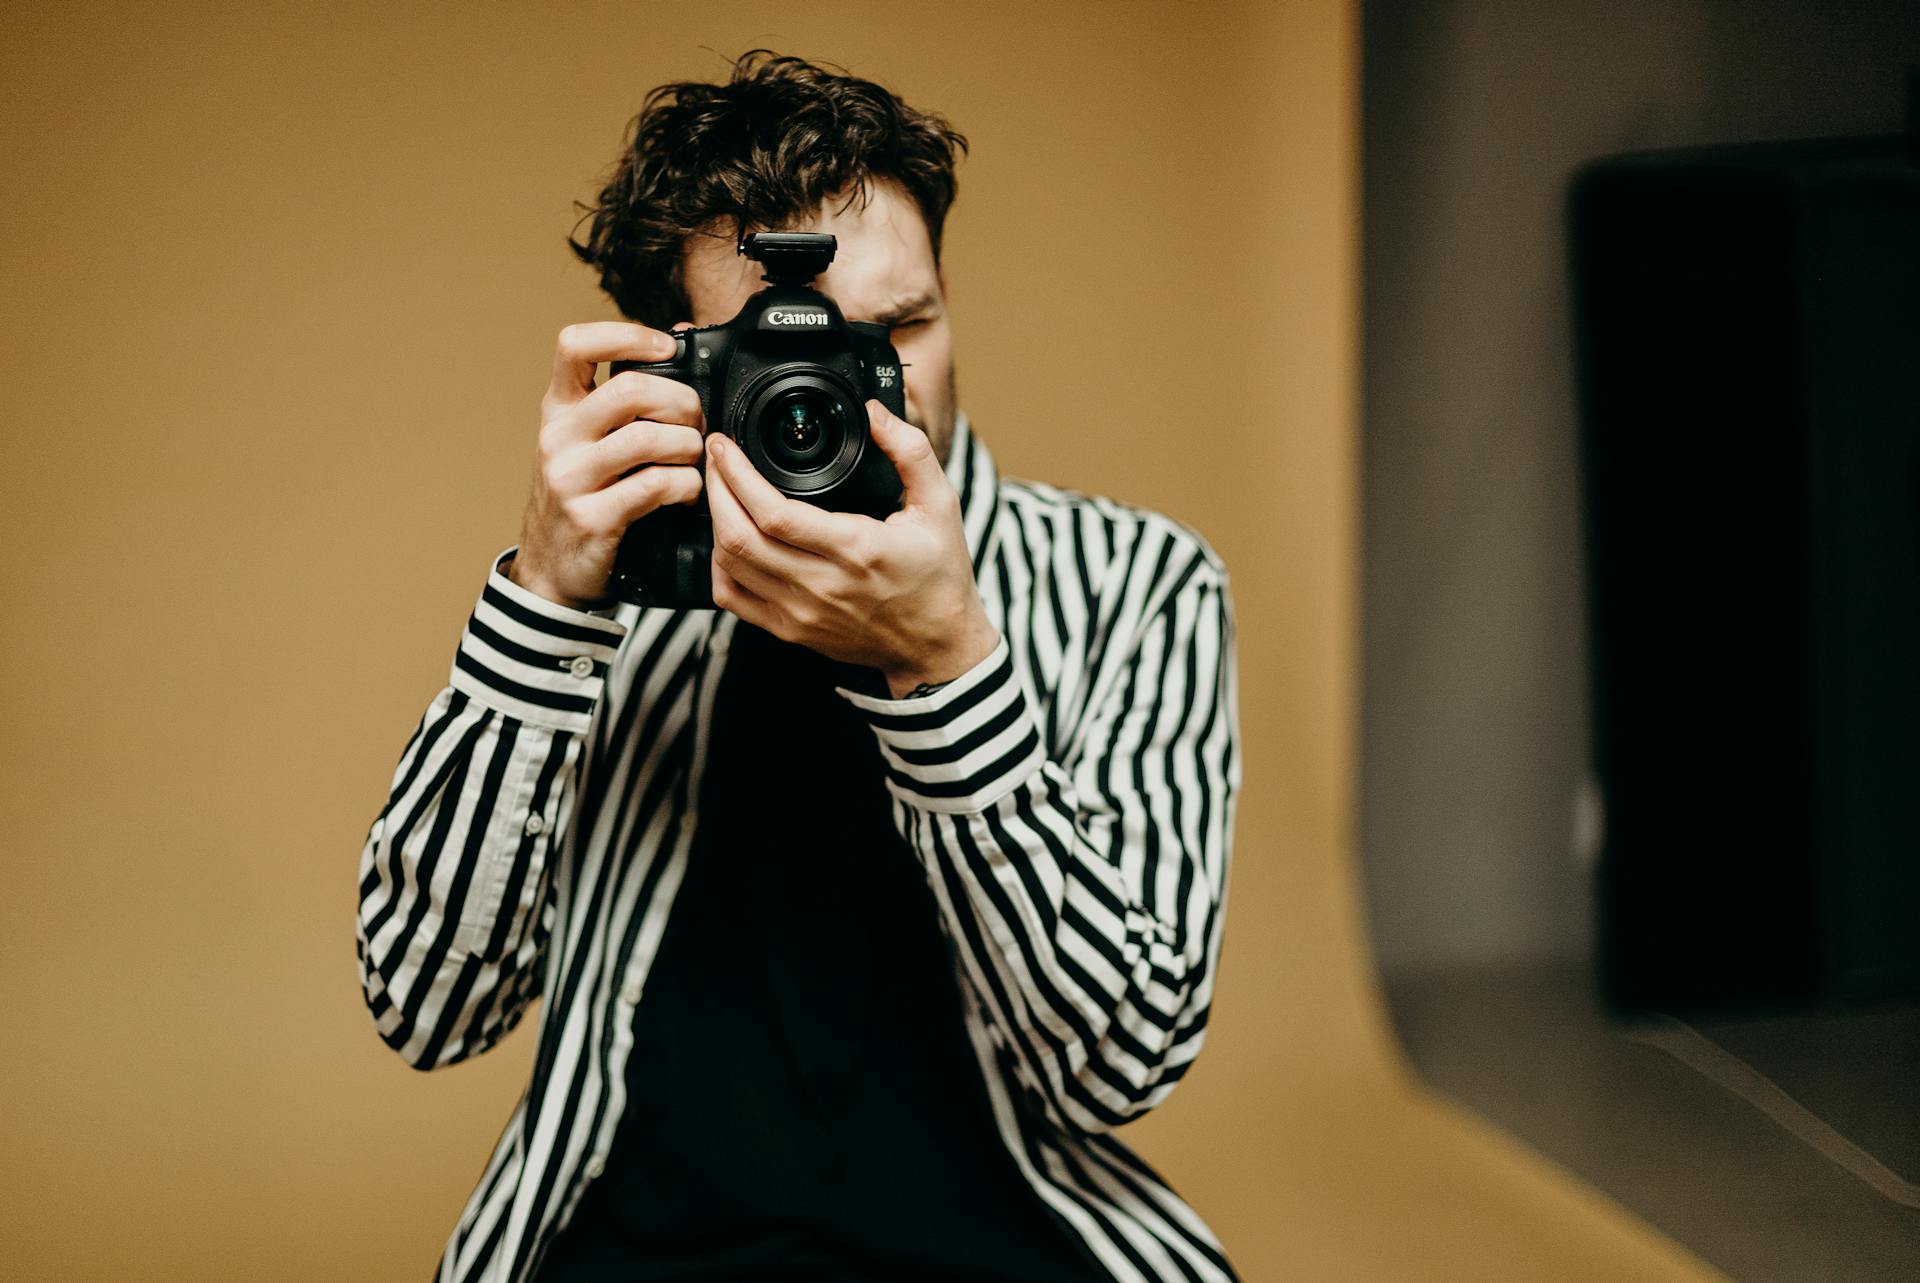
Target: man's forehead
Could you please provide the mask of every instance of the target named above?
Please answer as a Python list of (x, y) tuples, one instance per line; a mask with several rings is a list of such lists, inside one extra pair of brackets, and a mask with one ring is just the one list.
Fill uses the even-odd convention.
[[(780, 230), (829, 232), (837, 237), (836, 258), (818, 284), (857, 320), (861, 314), (880, 316), (937, 298), (939, 285), (927, 230), (915, 204), (890, 182), (875, 182), (865, 203), (835, 197), (807, 218)], [(685, 278), (690, 296), (698, 303), (704, 299), (725, 315), (706, 318), (708, 323), (726, 319), (761, 285), (761, 266), (737, 254), (730, 234), (693, 237), (688, 246)]]

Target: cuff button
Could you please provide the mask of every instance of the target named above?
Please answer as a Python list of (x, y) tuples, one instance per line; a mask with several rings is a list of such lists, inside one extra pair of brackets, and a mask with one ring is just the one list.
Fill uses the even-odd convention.
[(541, 814), (534, 812), (527, 817), (524, 827), (527, 834), (532, 835), (537, 835), (543, 831), (545, 826), (544, 820)]
[(568, 665), (569, 672), (576, 678), (585, 678), (591, 675), (593, 671), (593, 661), (589, 656), (575, 656)]

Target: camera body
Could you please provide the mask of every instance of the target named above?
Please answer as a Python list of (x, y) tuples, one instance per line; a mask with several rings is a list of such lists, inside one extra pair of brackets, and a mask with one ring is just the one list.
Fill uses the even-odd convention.
[[(707, 430), (731, 436), (758, 472), (784, 495), (829, 509), (883, 518), (897, 507), (903, 489), (892, 463), (870, 437), (864, 401), (874, 397), (898, 417), (905, 417), (902, 367), (886, 326), (846, 321), (834, 302), (811, 285), (834, 258), (836, 238), (821, 233), (757, 233), (742, 238), (737, 252), (762, 262), (766, 287), (752, 295), (736, 316), (724, 324), (674, 331), (675, 354), (662, 362), (612, 361), (608, 377), (631, 369), (688, 383), (699, 395)], [(637, 604), (682, 609), (712, 609), (710, 560), (712, 548), (711, 518), (704, 491), (693, 504), (666, 505), (634, 521), (622, 538), (609, 584), (614, 596)]]

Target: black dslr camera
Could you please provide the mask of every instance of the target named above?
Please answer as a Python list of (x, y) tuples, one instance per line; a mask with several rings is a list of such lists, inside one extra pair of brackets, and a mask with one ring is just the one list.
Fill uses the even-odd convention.
[[(744, 236), (736, 250), (763, 264), (765, 285), (725, 324), (675, 331), (676, 355), (663, 362), (610, 362), (609, 377), (629, 369), (661, 375), (693, 386), (700, 398), (707, 430), (731, 436), (759, 472), (785, 495), (827, 508), (883, 518), (897, 507), (903, 488), (892, 463), (870, 437), (864, 402), (870, 396), (904, 419), (902, 367), (886, 326), (845, 320), (834, 302), (810, 284), (833, 261), (837, 240), (827, 233), (762, 233)], [(711, 518), (704, 493), (692, 504), (665, 505), (631, 524), (617, 552), (609, 588), (616, 597), (643, 605), (711, 609)]]

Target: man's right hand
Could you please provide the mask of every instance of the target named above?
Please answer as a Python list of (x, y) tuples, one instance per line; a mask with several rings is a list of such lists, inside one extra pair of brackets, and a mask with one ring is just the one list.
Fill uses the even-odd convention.
[(551, 383), (541, 402), (541, 422), (532, 487), (518, 550), (505, 571), (512, 582), (566, 607), (588, 609), (605, 605), (616, 551), (631, 522), (665, 504), (692, 502), (702, 490), (702, 473), (694, 466), (702, 457), (704, 419), (694, 388), (660, 375), (626, 371), (595, 387), (596, 365), (615, 360), (661, 361), (673, 356), (676, 344), (669, 334), (629, 322), (594, 322), (566, 326), (558, 335)]

